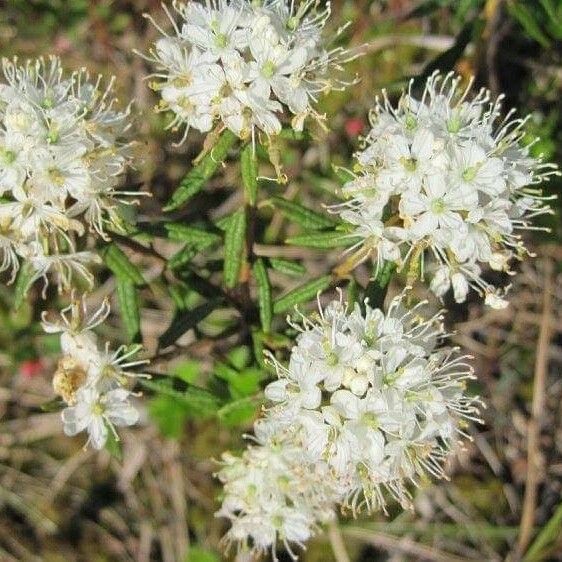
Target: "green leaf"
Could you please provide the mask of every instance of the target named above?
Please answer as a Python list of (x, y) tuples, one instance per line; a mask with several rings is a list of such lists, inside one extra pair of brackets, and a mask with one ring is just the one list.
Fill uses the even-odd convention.
[(43, 403), (40, 406), (41, 411), (46, 412), (53, 412), (62, 410), (67, 404), (59, 397), (53, 399)]
[(167, 263), (168, 267), (173, 270), (180, 269), (191, 261), (199, 252), (199, 250), (193, 246), (189, 244), (187, 244), (170, 258)]
[(258, 289), (258, 301), (261, 324), (264, 332), (266, 333), (270, 332), (271, 328), (273, 308), (272, 301), (272, 294), (271, 287), (267, 271), (263, 259), (260, 258), (254, 263), (253, 268), (254, 277), (256, 281)]
[(142, 275), (135, 265), (131, 262), (124, 252), (115, 244), (111, 242), (102, 252), (102, 258), (107, 266), (119, 279), (128, 280), (136, 285), (144, 285), (145, 281)]
[(562, 502), (557, 507), (553, 515), (540, 531), (524, 556), (523, 562), (536, 562), (550, 559), (549, 557), (552, 552), (552, 547), (556, 546), (562, 534)]
[(36, 272), (30, 263), (24, 263), (20, 268), (16, 279), (14, 291), (14, 309), (19, 309), (26, 299), (28, 291), (33, 283)]
[(216, 299), (204, 303), (190, 310), (182, 310), (177, 313), (171, 324), (168, 328), (159, 338), (159, 347), (164, 348), (174, 343), (184, 334), (195, 326), (204, 319), (220, 305), (221, 301)]
[(484, 23), (482, 19), (477, 17), (468, 21), (458, 34), (452, 47), (440, 54), (425, 66), (421, 75), (416, 78), (415, 84), (420, 87), (425, 81), (434, 71), (438, 70), (444, 73), (454, 68), (455, 64), (463, 54), (467, 46), (475, 39), (479, 37), (484, 27)]
[(148, 411), (150, 416), (157, 424), (161, 433), (166, 437), (178, 439), (181, 435), (185, 422), (188, 417), (188, 411), (185, 405), (180, 401), (165, 395), (159, 395), (148, 402)]
[(167, 396), (175, 400), (186, 407), (186, 414), (191, 417), (196, 416), (203, 416), (208, 417), (214, 415), (220, 407), (220, 403), (217, 397), (210, 392), (202, 388), (191, 385), (184, 391), (180, 391), (173, 389), (169, 381), (155, 381), (143, 379), (139, 381), (141, 385), (155, 392), (159, 395)]
[(260, 404), (260, 400), (254, 396), (249, 396), (232, 402), (220, 408), (217, 414), (221, 422), (228, 426), (236, 426), (248, 423), (251, 420), (255, 417)]
[(189, 384), (194, 384), (197, 380), (199, 376), (200, 372), (200, 365), (197, 361), (191, 360), (186, 360), (181, 363), (173, 367), (172, 374), (176, 377), (180, 379)]
[(332, 227), (337, 223), (332, 218), (312, 210), (298, 203), (284, 199), (280, 197), (271, 197), (272, 204), (278, 209), (290, 220), (309, 230), (317, 230)]
[(231, 288), (235, 287), (238, 283), (240, 272), (244, 258), (244, 254), (246, 230), (246, 218), (244, 209), (240, 209), (231, 216), (226, 228), (225, 237), (224, 260), (224, 282), (227, 287)]
[(286, 240), (286, 244), (305, 247), (320, 248), (324, 249), (329, 248), (344, 247), (348, 247), (360, 241), (362, 239), (339, 231), (330, 231), (328, 232), (311, 232), (291, 237)]
[(254, 356), (259, 366), (264, 369), (267, 367), (265, 360), (264, 353), (265, 349), (264, 344), (264, 339), (265, 335), (261, 331), (257, 330), (252, 330), (251, 334), (252, 338), (252, 345)]
[(237, 370), (241, 370), (248, 366), (251, 360), (251, 354), (250, 350), (247, 346), (241, 345), (243, 346), (238, 346), (229, 351), (226, 357), (231, 365)]
[(510, 2), (508, 5), (508, 9), (510, 13), (522, 26), (530, 37), (534, 39), (545, 48), (550, 48), (551, 43), (549, 39), (544, 33), (540, 25), (536, 20), (531, 10), (528, 9), (525, 5), (520, 2)]
[(240, 155), (241, 161), (241, 169), (242, 181), (246, 198), (246, 200), (250, 206), (255, 206), (257, 200), (258, 186), (258, 163), (256, 154), (253, 145), (250, 143), (243, 148)]
[(197, 248), (206, 247), (220, 241), (221, 237), (218, 234), (201, 229), (178, 223), (169, 223), (164, 226), (168, 233), (168, 237), (173, 240), (185, 242), (190, 244)]
[(293, 261), (280, 258), (269, 258), (269, 261), (272, 268), (273, 269), (282, 273), (289, 276), (301, 278), (306, 272), (306, 268), (302, 265), (298, 263)]
[(282, 313), (303, 302), (308, 301), (316, 297), (317, 293), (322, 291), (331, 285), (331, 276), (324, 276), (297, 287), (278, 299), (274, 301), (273, 311), (277, 314)]
[(120, 462), (123, 460), (123, 452), (121, 443), (110, 428), (108, 428), (108, 434), (107, 439), (105, 444), (105, 448), (110, 454), (114, 458)]
[(369, 305), (374, 308), (383, 306), (389, 284), (397, 266), (394, 262), (387, 261), (381, 266), (379, 268), (375, 276), (369, 282), (365, 291), (365, 297), (369, 299)]
[(255, 395), (260, 389), (260, 383), (264, 377), (264, 372), (260, 369), (250, 367), (238, 373), (234, 377), (230, 377), (229, 384), (229, 388), (232, 398), (241, 398)]
[(201, 547), (195, 546), (191, 546), (188, 553), (185, 558), (184, 562), (220, 562), (219, 556), (212, 552)]
[(225, 130), (209, 153), (186, 175), (163, 210), (168, 212), (176, 209), (180, 207), (200, 191), (201, 191), (206, 183), (215, 173), (225, 159), (230, 149), (234, 144), (238, 137), (228, 130)]
[(130, 341), (136, 341), (140, 335), (140, 314), (138, 298), (136, 286), (128, 279), (117, 277), (117, 296), (121, 315), (128, 337)]

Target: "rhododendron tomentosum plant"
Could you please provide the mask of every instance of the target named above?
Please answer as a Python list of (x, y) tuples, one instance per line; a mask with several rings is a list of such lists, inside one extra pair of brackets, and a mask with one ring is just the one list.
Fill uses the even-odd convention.
[(120, 203), (128, 201), (131, 193), (119, 191), (118, 186), (130, 160), (130, 144), (123, 139), (129, 128), (129, 109), (122, 111), (116, 109), (112, 93), (112, 82), (103, 90), (101, 76), (92, 82), (84, 69), (68, 75), (64, 73), (59, 58), (52, 57), (19, 64), (17, 60), (3, 60), (3, 71), (7, 83), (0, 85), (0, 222), (0, 269), (9, 271), (14, 279), (22, 260), (28, 263), (31, 270), (28, 285), (38, 278), (54, 274), (60, 289), (70, 289), (75, 274), (93, 286), (93, 276), (88, 266), (100, 260), (88, 245), (88, 232), (107, 240), (109, 230), (123, 231), (123, 222), (119, 208)]
[[(179, 22), (167, 11), (174, 28), (174, 34), (169, 35), (164, 31), (148, 58), (158, 67), (151, 84), (161, 95), (159, 110), (173, 112), (172, 128), (183, 127), (186, 136), (191, 128), (207, 133), (218, 123), (219, 129), (226, 128), (242, 139), (253, 138), (256, 130), (272, 136), (281, 132), (283, 115), (292, 116), (291, 126), (300, 132), (307, 117), (322, 119), (315, 106), (318, 95), (347, 85), (333, 74), (357, 54), (338, 47), (331, 48), (323, 30), (330, 16), (330, 2), (323, 5), (314, 0), (305, 0), (301, 3), (284, 0), (267, 0), (260, 2), (245, 0), (215, 0), (204, 3), (194, 1), (173, 3)], [(343, 29), (335, 34), (336, 39)]]
[[(300, 332), (286, 367), (271, 357), (279, 379), (266, 386), (265, 395), (271, 401), (263, 418), (255, 423), (256, 441), (239, 460), (227, 455), (219, 476), (225, 484), (225, 497), (220, 513), (233, 521), (225, 540), (239, 543), (239, 548), (260, 551), (275, 548), (276, 540), (301, 544), (314, 532), (318, 525), (333, 516), (330, 505), (349, 507), (354, 513), (384, 509), (389, 497), (395, 498), (404, 507), (412, 506), (408, 485), (416, 484), (424, 474), (440, 478), (445, 475), (443, 465), (460, 438), (467, 438), (467, 422), (478, 421), (479, 399), (466, 394), (466, 383), (474, 377), (472, 369), (458, 349), (443, 345), (446, 335), (440, 314), (425, 319), (421, 313), (425, 302), (408, 309), (403, 295), (392, 300), (386, 313), (365, 303), (364, 310), (358, 305), (351, 309), (341, 301), (334, 301), (311, 317), (303, 316), (301, 324), (293, 326)], [(281, 481), (283, 474), (288, 480), (285, 487)]]
[(53, 388), (56, 394), (60, 396), (67, 406), (62, 412), (62, 419), (65, 433), (71, 436), (86, 430), (88, 437), (87, 443), (99, 450), (104, 446), (110, 431), (118, 439), (116, 427), (133, 425), (138, 421), (139, 413), (130, 401), (132, 393), (127, 387), (130, 379), (148, 376), (130, 370), (135, 367), (146, 364), (148, 360), (136, 360), (132, 358), (142, 349), (141, 345), (121, 346), (113, 352), (108, 343), (101, 347), (93, 329), (104, 322), (110, 313), (109, 303), (105, 300), (94, 314), (89, 315), (84, 297), (77, 299), (73, 298), (72, 303), (60, 312), (59, 318), (51, 319), (48, 314), (43, 313), (43, 328), (48, 333), (60, 333), (60, 341), (62, 354), (53, 378)]
[(483, 279), (485, 267), (511, 274), (510, 265), (513, 259), (521, 259), (529, 253), (521, 236), (522, 231), (536, 229), (535, 218), (551, 211), (538, 185), (559, 172), (556, 167), (530, 155), (530, 145), (522, 143), (526, 118), (513, 118), (513, 111), (502, 117), (501, 96), (494, 101), (489, 91), (483, 89), (472, 96), (471, 87), (461, 88), (461, 78), (450, 74), (444, 76), (436, 72), (427, 79), (421, 98), (414, 97), (410, 88), (393, 107), (385, 93), (371, 114), (372, 128), (366, 138), (351, 179), (342, 189), (347, 201), (331, 209), (352, 226), (353, 235), (360, 237), (360, 249), (355, 255), (355, 263), (372, 256), (377, 265), (389, 260), (407, 268), (411, 277), (428, 277), (432, 291), (441, 298), (452, 286), (456, 302), (464, 302), (471, 287), (485, 297), (487, 304), (496, 307), (506, 306), (502, 291)]

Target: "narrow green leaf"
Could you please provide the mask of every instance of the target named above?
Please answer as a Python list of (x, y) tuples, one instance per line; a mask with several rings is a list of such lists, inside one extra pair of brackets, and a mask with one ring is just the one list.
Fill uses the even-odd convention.
[(139, 338), (140, 332), (140, 314), (137, 290), (136, 285), (129, 280), (117, 277), (117, 296), (122, 320), (130, 341), (135, 341)]
[(559, 541), (562, 534), (562, 503), (560, 503), (552, 516), (546, 524), (542, 528), (529, 548), (523, 559), (523, 562), (537, 562), (543, 560), (548, 560), (553, 546)]
[(226, 228), (225, 237), (224, 260), (224, 282), (227, 287), (231, 288), (235, 287), (238, 283), (240, 272), (244, 258), (244, 253), (246, 230), (246, 218), (244, 209), (238, 209), (231, 217)]
[(43, 403), (39, 406), (42, 412), (50, 412), (61, 411), (67, 404), (60, 398), (58, 397)]
[(168, 328), (159, 338), (159, 347), (164, 348), (176, 342), (181, 336), (194, 327), (205, 318), (219, 306), (220, 300), (211, 300), (200, 305), (190, 310), (182, 310), (177, 313), (171, 324)]
[(177, 390), (172, 387), (169, 381), (156, 381), (143, 379), (139, 381), (141, 385), (155, 392), (159, 395), (169, 396), (187, 407), (189, 415), (204, 416), (214, 415), (220, 407), (220, 402), (217, 397), (207, 390), (193, 385), (189, 385), (186, 390), (182, 391)]
[(255, 206), (257, 200), (258, 186), (258, 165), (257, 156), (251, 142), (243, 148), (241, 152), (241, 169), (242, 181), (247, 203), (252, 206)]
[(169, 223), (164, 226), (168, 233), (168, 237), (173, 240), (189, 243), (196, 247), (207, 246), (221, 240), (218, 234), (201, 229), (178, 223)]
[(320, 248), (324, 249), (329, 248), (344, 247), (348, 247), (360, 241), (360, 238), (338, 231), (331, 231), (327, 232), (315, 232), (305, 233), (291, 237), (286, 240), (286, 244), (305, 247)]
[(145, 281), (142, 275), (135, 265), (131, 262), (124, 252), (115, 244), (111, 242), (102, 252), (102, 258), (109, 269), (120, 279), (127, 280), (136, 285), (144, 285)]
[(231, 402), (220, 408), (217, 413), (218, 417), (222, 423), (228, 426), (236, 426), (246, 424), (254, 418), (257, 412), (260, 402), (259, 398), (253, 396), (249, 396)]
[(171, 211), (180, 207), (202, 189), (207, 181), (212, 177), (225, 159), (230, 149), (234, 144), (238, 137), (228, 130), (225, 130), (209, 153), (186, 175), (172, 196), (168, 204), (164, 207), (164, 211)]
[(551, 43), (548, 37), (544, 33), (539, 24), (535, 19), (533, 13), (525, 5), (520, 2), (510, 2), (508, 5), (508, 10), (513, 17), (518, 20), (529, 36), (534, 39), (545, 48), (549, 48)]
[(444, 73), (449, 70), (453, 69), (455, 65), (464, 52), (466, 48), (472, 41), (477, 39), (481, 34), (484, 27), (484, 22), (482, 18), (476, 17), (466, 22), (456, 37), (455, 42), (452, 47), (441, 53), (427, 64), (424, 68), (422, 74), (415, 79), (415, 86), (421, 86), (425, 81), (435, 70), (439, 70)]
[(269, 261), (272, 268), (282, 273), (290, 276), (302, 278), (302, 277), (306, 272), (306, 268), (302, 265), (296, 262), (284, 259), (278, 258), (270, 258)]
[(20, 268), (16, 279), (14, 291), (14, 309), (19, 309), (26, 299), (27, 293), (33, 282), (35, 274), (35, 270), (30, 263), (24, 263)]
[(273, 311), (277, 314), (282, 313), (301, 303), (312, 299), (316, 297), (317, 293), (322, 291), (331, 285), (331, 276), (324, 276), (297, 287), (278, 299), (274, 301)]
[(105, 444), (105, 448), (110, 454), (115, 459), (120, 462), (123, 460), (123, 452), (121, 443), (110, 428), (108, 428), (107, 439)]
[(184, 562), (220, 562), (219, 557), (213, 552), (198, 546), (191, 546), (188, 553), (185, 558)]
[(396, 263), (389, 261), (383, 263), (378, 269), (375, 276), (369, 281), (365, 291), (365, 297), (369, 299), (369, 305), (374, 308), (383, 306), (390, 281), (397, 267)]
[(258, 259), (254, 264), (253, 269), (254, 277), (256, 281), (258, 289), (258, 302), (260, 315), (260, 319), (263, 330), (266, 333), (270, 332), (271, 328), (273, 307), (272, 302), (272, 294), (271, 287), (266, 267), (262, 259)]
[(157, 395), (148, 402), (148, 411), (151, 419), (155, 421), (161, 433), (168, 438), (178, 439), (181, 437), (188, 414), (187, 408), (183, 403), (169, 396), (161, 395)]
[(252, 330), (251, 337), (252, 335), (252, 345), (254, 356), (257, 362), (260, 367), (265, 369), (267, 367), (265, 361), (264, 353), (265, 349), (264, 344), (264, 335), (262, 331), (256, 330)]
[(180, 269), (191, 261), (199, 252), (199, 250), (193, 246), (189, 244), (187, 244), (177, 252), (168, 260), (167, 264), (169, 268), (173, 270)]
[(312, 210), (298, 203), (284, 199), (280, 197), (271, 197), (272, 204), (278, 209), (290, 220), (309, 230), (317, 230), (332, 227), (336, 224), (335, 220), (328, 216)]

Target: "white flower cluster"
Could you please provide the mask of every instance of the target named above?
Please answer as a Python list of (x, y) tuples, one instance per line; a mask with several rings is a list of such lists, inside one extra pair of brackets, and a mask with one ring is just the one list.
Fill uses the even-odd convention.
[(319, 8), (318, 0), (304, 0), (299, 3), (292, 0), (209, 0), (204, 4), (193, 1), (188, 3), (174, 2), (173, 6), (181, 18), (180, 25), (176, 24), (172, 15), (167, 13), (175, 28), (175, 36), (169, 36), (162, 30), (164, 37), (158, 40), (148, 59), (158, 66), (151, 86), (161, 93), (160, 111), (172, 111), (176, 115), (170, 127), (185, 126), (185, 136), (191, 127), (203, 132), (209, 132), (217, 121), (240, 137), (246, 139), (252, 136), (256, 128), (268, 135), (275, 135), (281, 131), (280, 117), (288, 108), (294, 129), (301, 130), (306, 116), (320, 117), (313, 106), (319, 94), (346, 85), (330, 76), (330, 70), (341, 70), (341, 65), (355, 56), (340, 48), (326, 49), (322, 31), (330, 15), (330, 2)]
[(377, 265), (388, 259), (424, 276), (424, 257), (431, 255), (431, 290), (442, 297), (452, 286), (456, 302), (465, 302), (470, 286), (486, 298), (486, 302), (493, 307), (504, 307), (503, 292), (482, 279), (482, 266), (509, 273), (509, 263), (514, 258), (522, 258), (527, 252), (521, 237), (521, 230), (533, 229), (533, 218), (551, 212), (540, 189), (536, 186), (558, 171), (555, 166), (543, 163), (530, 155), (529, 146), (522, 145), (524, 119), (511, 119), (513, 111), (501, 118), (501, 97), (491, 102), (491, 93), (483, 88), (470, 100), (470, 85), (465, 89), (460, 88), (461, 77), (436, 73), (427, 80), (421, 100), (414, 99), (410, 91), (403, 94), (395, 108), (384, 94), (371, 115), (372, 128), (366, 139), (364, 150), (357, 154), (357, 174), (342, 188), (348, 202), (331, 208), (354, 227), (354, 235), (362, 237), (360, 255), (364, 258), (372, 253)]
[(303, 547), (322, 523), (328, 522), (335, 517), (334, 500), (336, 492), (333, 488), (327, 463), (307, 464), (302, 459), (302, 444), (284, 439), (277, 440), (275, 435), (264, 434), (258, 422), (255, 427), (255, 444), (249, 446), (240, 458), (225, 452), (223, 456), (223, 467), (218, 475), (224, 486), (224, 500), (217, 516), (228, 518), (232, 524), (223, 540), (228, 549), (233, 543), (238, 546), (239, 551), (263, 554), (270, 550), (275, 561), (275, 547), (280, 543), (294, 557), (291, 545)]
[(105, 300), (99, 309), (93, 315), (88, 315), (85, 301), (83, 297), (61, 311), (60, 317), (53, 321), (49, 319), (46, 313), (42, 313), (43, 329), (48, 333), (60, 333), (62, 355), (53, 379), (53, 388), (68, 406), (62, 412), (63, 429), (66, 435), (73, 436), (85, 430), (89, 435), (86, 445), (90, 444), (96, 449), (102, 449), (106, 442), (110, 430), (117, 440), (116, 426), (133, 426), (138, 420), (139, 414), (130, 401), (132, 394), (126, 387), (129, 377), (148, 376), (131, 372), (130, 369), (148, 362), (147, 360), (132, 360), (133, 356), (143, 347), (138, 344), (130, 347), (122, 346), (115, 351), (111, 351), (108, 344), (100, 348), (97, 337), (93, 329), (104, 321), (110, 313), (109, 303)]
[[(468, 419), (478, 421), (478, 399), (465, 395), (467, 381), (474, 376), (465, 356), (460, 356), (457, 349), (440, 346), (445, 334), (440, 314), (425, 320), (420, 314), (423, 303), (407, 310), (400, 295), (392, 301), (386, 314), (365, 304), (365, 312), (358, 304), (350, 313), (342, 300), (332, 302), (315, 318), (303, 318), (302, 325), (295, 326), (300, 332), (286, 369), (273, 359), (279, 379), (266, 386), (266, 396), (273, 404), (255, 427), (257, 445), (251, 446), (241, 459), (225, 458), (226, 467), (218, 474), (225, 485), (225, 498), (220, 513), (230, 518), (233, 524), (226, 537), (228, 541), (237, 541), (241, 547), (262, 551), (267, 547), (274, 549), (276, 536), (284, 541), (303, 543), (319, 524), (329, 518), (338, 504), (358, 512), (385, 508), (387, 493), (406, 507), (411, 503), (407, 484), (417, 482), (422, 475), (444, 476), (443, 464), (459, 436), (468, 437), (463, 429)], [(276, 483), (284, 476), (290, 479), (285, 488)]]
[(68, 288), (73, 274), (77, 274), (91, 284), (93, 279), (86, 265), (98, 259), (94, 253), (84, 250), (83, 238), (88, 228), (104, 238), (107, 225), (119, 230), (121, 223), (118, 207), (121, 196), (128, 195), (115, 189), (129, 161), (130, 146), (121, 140), (129, 126), (129, 111), (120, 112), (113, 108), (112, 83), (105, 90), (101, 89), (101, 77), (92, 83), (84, 69), (65, 77), (59, 58), (51, 57), (28, 62), (22, 66), (15, 61), (3, 60), (3, 71), (7, 83), (0, 86), (0, 271), (11, 271), (14, 278), (23, 259), (34, 269), (34, 279), (45, 276), (50, 272), (57, 273), (59, 286)]

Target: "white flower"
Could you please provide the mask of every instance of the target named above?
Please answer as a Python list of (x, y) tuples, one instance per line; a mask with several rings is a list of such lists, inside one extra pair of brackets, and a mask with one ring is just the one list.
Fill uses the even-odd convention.
[(219, 476), (225, 487), (225, 495), (219, 515), (229, 518), (232, 524), (224, 539), (252, 552), (274, 551), (276, 542), (301, 544), (308, 539), (319, 524), (332, 516), (338, 503), (354, 511), (385, 509), (387, 492), (405, 507), (411, 504), (408, 485), (426, 475), (441, 477), (445, 475), (443, 465), (460, 436), (466, 436), (461, 419), (478, 420), (478, 399), (465, 395), (466, 382), (473, 377), (472, 369), (458, 350), (440, 345), (445, 332), (440, 314), (424, 320), (421, 305), (405, 308), (403, 295), (392, 300), (386, 313), (365, 303), (350, 310), (341, 300), (330, 303), (316, 315), (302, 318), (302, 323), (293, 326), (299, 331), (287, 368), (270, 356), (279, 378), (266, 387), (265, 396), (273, 402), (254, 426), (255, 442), (239, 458), (228, 455)]
[(110, 309), (108, 300), (104, 300), (99, 308), (93, 314), (88, 312), (85, 297), (76, 298), (73, 294), (71, 304), (62, 310), (54, 320), (46, 313), (42, 313), (42, 326), (46, 333), (59, 333), (62, 355), (53, 379), (53, 386), (56, 393), (70, 406), (62, 411), (64, 430), (67, 435), (74, 435), (87, 430), (89, 437), (86, 445), (91, 444), (97, 449), (103, 448), (110, 429), (117, 439), (116, 427), (134, 425), (138, 419), (138, 411), (128, 402), (132, 392), (124, 388), (132, 377), (148, 377), (148, 375), (130, 372), (131, 368), (148, 363), (148, 360), (131, 360), (133, 356), (140, 351), (141, 346), (135, 345), (128, 348), (122, 345), (114, 352), (109, 350), (109, 343), (100, 349), (97, 335), (93, 330), (107, 319)]
[(331, 208), (352, 226), (350, 234), (363, 240), (351, 249), (357, 251), (357, 259), (350, 263), (359, 263), (368, 256), (373, 257), (377, 269), (386, 261), (395, 262), (399, 267), (408, 269), (410, 276), (424, 278), (426, 272), (430, 274), (430, 288), (441, 298), (452, 286), (456, 302), (465, 302), (470, 288), (477, 291), (489, 305), (498, 306), (497, 289), (482, 278), (482, 265), (510, 273), (509, 265), (513, 258), (521, 259), (526, 253), (520, 231), (538, 229), (532, 222), (537, 216), (551, 212), (538, 184), (559, 173), (556, 166), (544, 163), (530, 155), (528, 146), (522, 146), (524, 119), (501, 119), (501, 96), (492, 103), (490, 91), (483, 89), (470, 99), (470, 83), (465, 90), (460, 88), (461, 78), (451, 73), (443, 76), (436, 72), (428, 78), (421, 100), (413, 98), (410, 86), (394, 108), (385, 94), (371, 114), (372, 127), (362, 151), (356, 155), (358, 163), (351, 180), (341, 189), (347, 201)]
[(194, 1), (172, 3), (179, 20), (179, 24), (164, 6), (176, 33), (172, 38), (164, 32), (147, 58), (158, 67), (151, 86), (162, 94), (160, 110), (173, 112), (170, 128), (185, 127), (184, 139), (190, 127), (206, 133), (217, 123), (220, 128), (225, 127), (243, 139), (253, 138), (256, 130), (271, 136), (280, 133), (283, 115), (293, 116), (292, 126), (298, 130), (302, 128), (304, 119), (308, 116), (322, 119), (313, 106), (319, 95), (334, 88), (341, 88), (347, 85), (332, 75), (356, 55), (341, 48), (329, 49), (327, 40), (322, 37), (322, 31), (330, 15), (330, 6), (320, 8), (317, 3), (308, 1), (268, 0), (264, 2), (253, 2), (249, 0), (214, 0), (205, 4)]
[(6, 82), (0, 90), (0, 191), (4, 199), (0, 205), (0, 233), (14, 242), (0, 244), (3, 255), (1, 261), (3, 269), (11, 269), (13, 277), (22, 259), (28, 261), (35, 270), (35, 278), (44, 277), (46, 282), (51, 271), (58, 272), (57, 281), (60, 289), (71, 289), (73, 276), (77, 274), (91, 284), (93, 279), (88, 265), (97, 258), (87, 250), (86, 232), (91, 232), (107, 239), (107, 229), (122, 230), (123, 221), (117, 204), (127, 201), (128, 193), (119, 191), (118, 186), (130, 160), (130, 144), (123, 139), (129, 127), (129, 110), (117, 111), (111, 94), (112, 81), (104, 91), (99, 76), (93, 83), (84, 69), (66, 76), (57, 57), (18, 64), (17, 59), (1, 61)]
[(95, 388), (85, 386), (76, 392), (76, 404), (63, 410), (62, 415), (65, 435), (73, 436), (83, 431), (88, 432), (88, 439), (86, 446), (90, 444), (96, 449), (101, 449), (105, 444), (110, 430), (115, 433), (115, 426), (132, 426), (138, 421), (139, 416), (138, 412), (129, 402), (130, 392), (123, 389), (115, 389), (101, 395)]

